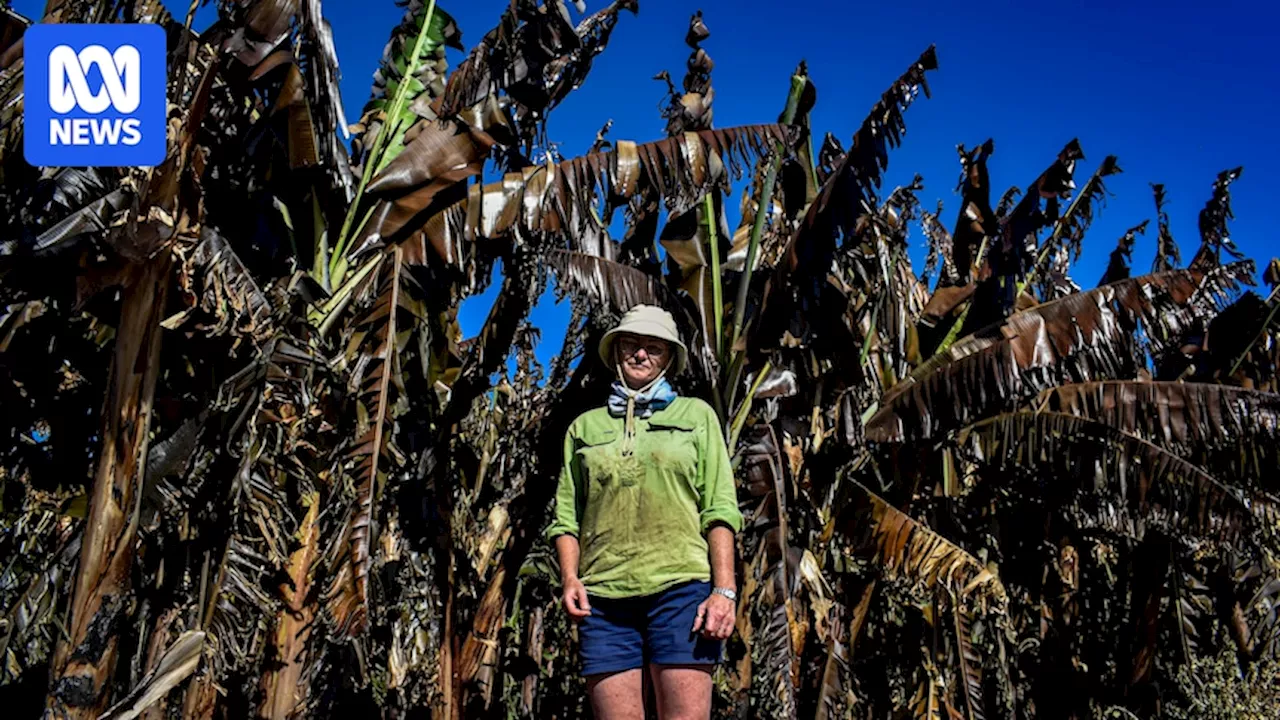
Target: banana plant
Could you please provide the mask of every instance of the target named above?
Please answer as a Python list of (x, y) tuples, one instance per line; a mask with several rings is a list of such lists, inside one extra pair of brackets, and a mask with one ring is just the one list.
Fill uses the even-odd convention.
[[(1159, 185), (1154, 272), (1130, 276), (1139, 224), (1120, 238), (1099, 287), (1079, 289), (1070, 271), (1119, 164), (1109, 155), (1077, 190), (1073, 180), (1084, 150), (1070, 142), (1033, 182), (992, 197), (994, 140), (960, 150), (959, 208), (921, 209), (925, 178), (882, 189), (888, 160), (938, 58), (931, 47), (893, 81), (845, 146), (828, 132), (814, 151), (809, 116), (817, 94), (802, 63), (793, 75), (780, 123), (714, 127), (710, 17), (688, 18), (688, 72), (662, 103), (666, 137), (640, 143), (598, 137), (587, 155), (562, 160), (550, 152), (546, 119), (585, 79), (634, 1), (616, 1), (574, 21), (564, 0), (516, 0), (452, 69), (444, 52), (461, 37), (441, 6), (414, 0), (391, 37), (347, 162), (333, 42), (318, 1), (221, 3), (219, 23), (200, 33), (156, 3), (49, 2), (48, 21), (162, 23), (171, 39), (171, 153), (155, 171), (27, 167), (21, 157), (21, 16), (0, 9), (0, 397), (7, 445), (0, 451), (0, 684), (13, 714), (121, 718), (424, 716), (586, 716), (572, 628), (557, 606), (553, 552), (540, 541), (565, 429), (613, 380), (591, 353), (611, 316), (643, 301), (672, 309), (693, 352), (681, 390), (714, 401), (740, 482), (742, 598), (726, 662), (714, 676), (717, 713), (790, 717), (1085, 717), (1104, 708), (1126, 716), (1197, 716), (1227, 688), (1262, 708), (1280, 647), (1275, 496), (1278, 263), (1261, 274), (1271, 291), (1253, 292), (1254, 264), (1232, 254), (1230, 187), (1241, 171), (1220, 173), (1200, 218), (1201, 250), (1183, 270)], [(535, 326), (532, 309), (553, 276), (574, 310), (563, 339)], [(457, 305), (485, 289), (500, 263), (498, 298), (476, 337), (462, 337)], [(930, 255), (918, 273), (907, 250), (920, 227)], [(535, 351), (541, 338), (561, 346), (545, 373)], [(738, 227), (725, 207), (743, 179)], [(608, 236), (619, 210), (627, 235)]]

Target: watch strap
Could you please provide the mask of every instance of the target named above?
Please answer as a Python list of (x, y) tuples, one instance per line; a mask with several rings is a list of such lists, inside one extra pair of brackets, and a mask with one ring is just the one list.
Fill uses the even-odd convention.
[(714, 586), (711, 593), (721, 595), (732, 601), (736, 601), (737, 593), (732, 589), (717, 587)]

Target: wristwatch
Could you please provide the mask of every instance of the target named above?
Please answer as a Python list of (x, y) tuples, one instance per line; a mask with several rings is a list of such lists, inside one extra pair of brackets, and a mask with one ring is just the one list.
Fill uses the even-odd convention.
[(714, 587), (711, 592), (714, 594), (722, 595), (731, 601), (736, 601), (737, 593), (731, 589), (718, 587)]

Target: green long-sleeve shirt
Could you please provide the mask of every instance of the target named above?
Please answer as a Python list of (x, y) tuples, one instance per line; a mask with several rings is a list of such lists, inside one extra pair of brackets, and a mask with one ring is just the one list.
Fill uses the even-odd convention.
[(636, 418), (635, 452), (627, 457), (620, 453), (625, 419), (611, 416), (605, 406), (586, 412), (574, 421), (565, 436), (564, 461), (556, 497), (555, 519), (545, 534), (550, 540), (564, 533), (577, 536), (580, 544), (579, 577), (590, 594), (611, 598), (640, 596), (659, 592), (682, 581), (711, 579), (706, 534), (712, 524), (720, 521), (738, 533), (742, 524), (730, 461), (716, 413), (700, 399), (680, 397), (647, 419)]

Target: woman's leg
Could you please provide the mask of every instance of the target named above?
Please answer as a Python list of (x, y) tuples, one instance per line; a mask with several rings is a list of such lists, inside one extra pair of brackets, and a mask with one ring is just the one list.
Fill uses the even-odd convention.
[(593, 715), (596, 720), (644, 720), (644, 711), (642, 687), (642, 669), (636, 668), (618, 672), (593, 675), (587, 677), (587, 687), (593, 710)]
[(722, 653), (722, 641), (707, 638), (693, 631), (697, 608), (710, 594), (710, 582), (699, 581), (681, 584), (662, 592), (648, 607), (645, 635), (650, 672), (654, 685), (656, 706), (660, 720), (709, 720), (712, 691), (712, 672)]
[(643, 616), (637, 612), (636, 602), (631, 599), (614, 599), (591, 597), (592, 613), (580, 620), (578, 629), (583, 671), (595, 719), (601, 720), (644, 720), (643, 679), (644, 654), (643, 637), (639, 624)]
[(708, 720), (711, 712), (712, 680), (712, 665), (668, 665), (650, 664), (650, 671), (654, 679), (656, 702), (659, 720)]

